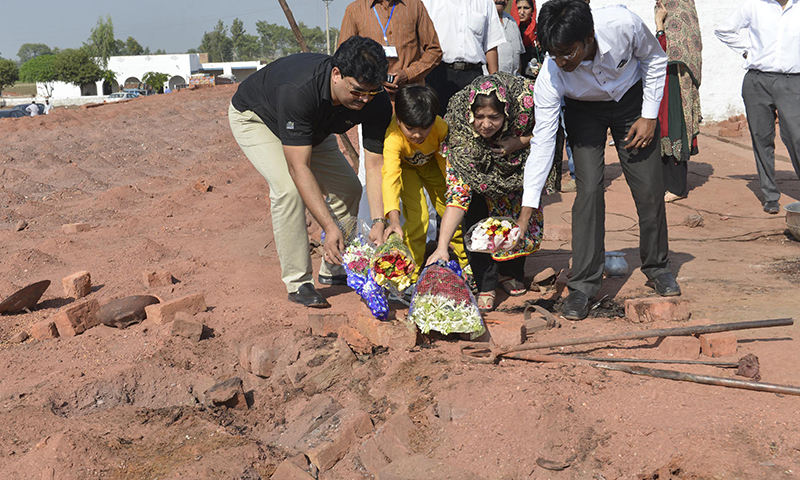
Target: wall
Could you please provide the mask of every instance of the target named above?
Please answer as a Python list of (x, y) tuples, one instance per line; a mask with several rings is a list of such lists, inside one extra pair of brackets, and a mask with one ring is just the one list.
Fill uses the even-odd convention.
[[(716, 25), (728, 17), (743, 1), (739, 0), (725, 1), (695, 0), (700, 23), (703, 45), (703, 74), (700, 92), (704, 122), (717, 121), (745, 112), (741, 94), (741, 85), (744, 74), (742, 59), (717, 39), (713, 32)], [(598, 8), (610, 5), (622, 4), (637, 14), (654, 30), (653, 9), (655, 0), (591, 0), (592, 8)], [(537, 4), (541, 5), (545, 3), (540, 0)]]

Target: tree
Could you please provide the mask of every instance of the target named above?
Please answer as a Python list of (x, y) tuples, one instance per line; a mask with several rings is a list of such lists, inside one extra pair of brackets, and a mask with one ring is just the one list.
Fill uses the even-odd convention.
[(159, 93), (163, 93), (164, 84), (168, 81), (170, 76), (168, 74), (156, 72), (146, 72), (142, 78), (143, 82), (151, 87)]
[(81, 86), (88, 83), (93, 83), (103, 78), (102, 70), (93, 60), (85, 50), (81, 49), (64, 49), (56, 57), (53, 67), (56, 79), (65, 82), (70, 83), (77, 86)]
[(19, 69), (14, 61), (0, 58), (0, 93), (6, 87), (14, 84), (19, 78)]
[[(272, 60), (284, 56), (300, 52), (301, 50), (291, 29), (264, 21), (257, 21), (256, 26), (260, 41), (262, 55), (266, 58)], [(298, 26), (309, 48), (312, 52), (323, 53), (327, 51), (325, 31), (318, 27), (310, 28), (301, 22)], [(338, 29), (331, 28), (331, 36), (332, 42), (338, 35)]]
[(30, 60), (41, 55), (47, 55), (53, 53), (49, 47), (45, 44), (37, 43), (24, 43), (20, 48), (17, 55), (20, 61), (20, 64), (24, 64)]
[(230, 28), (230, 35), (232, 44), (234, 60), (240, 61), (253, 60), (259, 59), (260, 55), (260, 44), (257, 36), (245, 33), (243, 23), (239, 18), (235, 18)]
[(19, 69), (21, 81), (29, 83), (42, 83), (45, 89), (47, 96), (51, 96), (53, 89), (53, 82), (57, 80), (55, 73), (54, 66), (56, 55), (48, 54), (50, 55), (42, 55), (32, 58), (23, 64)]
[(126, 46), (126, 50), (128, 55), (140, 55), (144, 54), (144, 49), (140, 43), (135, 39), (133, 37), (129, 36), (125, 42)]
[(88, 39), (88, 43), (84, 43), (83, 47), (90, 56), (100, 58), (101, 68), (107, 68), (109, 56), (118, 55), (119, 47), (114, 36), (113, 22), (109, 14), (104, 20), (102, 17), (98, 19), (96, 27), (91, 30), (91, 34)]
[(208, 53), (210, 62), (219, 62), (232, 61), (233, 57), (233, 46), (232, 41), (227, 34), (227, 28), (220, 19), (212, 32), (204, 32), (199, 50)]

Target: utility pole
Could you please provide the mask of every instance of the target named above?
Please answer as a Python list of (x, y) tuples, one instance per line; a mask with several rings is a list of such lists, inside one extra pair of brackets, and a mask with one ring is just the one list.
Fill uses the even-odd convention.
[(329, 4), (334, 0), (322, 0), (326, 5), (326, 40), (327, 54), (329, 55), (331, 54), (330, 41), (329, 14)]

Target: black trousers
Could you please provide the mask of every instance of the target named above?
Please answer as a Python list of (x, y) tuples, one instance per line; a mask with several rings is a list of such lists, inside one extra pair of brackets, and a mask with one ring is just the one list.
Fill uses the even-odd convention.
[[(501, 262), (494, 260), (490, 254), (473, 252), (466, 250), (467, 257), (471, 267), (479, 292), (485, 292), (494, 291), (497, 287), (500, 275), (511, 277), (522, 282), (524, 277), (525, 256)], [(471, 201), (462, 223), (462, 231), (465, 232), (471, 227), (480, 221), (490, 216), (485, 197), (479, 194), (473, 193)]]
[(664, 187), (659, 143), (654, 138), (646, 148), (629, 152), (623, 147), (626, 143), (623, 139), (634, 122), (640, 117), (643, 91), (641, 81), (630, 88), (620, 101), (595, 102), (566, 99), (565, 124), (574, 159), (577, 193), (572, 212), (572, 240), (573, 260), (572, 277), (568, 285), (570, 291), (581, 291), (590, 298), (594, 297), (601, 287), (605, 256), (604, 236), (605, 232), (604, 159), (607, 131), (611, 130), (625, 178), (631, 191), (639, 217), (641, 270), (649, 279), (668, 271), (668, 236), (664, 200)]
[(457, 70), (447, 67), (444, 63), (440, 63), (428, 74), (425, 81), (430, 86), (437, 92), (440, 104), (438, 114), (443, 118), (447, 110), (448, 103), (451, 97), (460, 90), (468, 85), (476, 78), (483, 74), (481, 69), (463, 70)]

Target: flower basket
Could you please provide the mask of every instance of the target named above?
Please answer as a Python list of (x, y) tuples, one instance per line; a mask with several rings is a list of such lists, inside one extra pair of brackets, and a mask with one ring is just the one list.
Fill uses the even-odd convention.
[(488, 217), (478, 222), (471, 227), (464, 236), (465, 248), (473, 252), (492, 254), (509, 251), (521, 234), (521, 230), (512, 218), (504, 217)]

